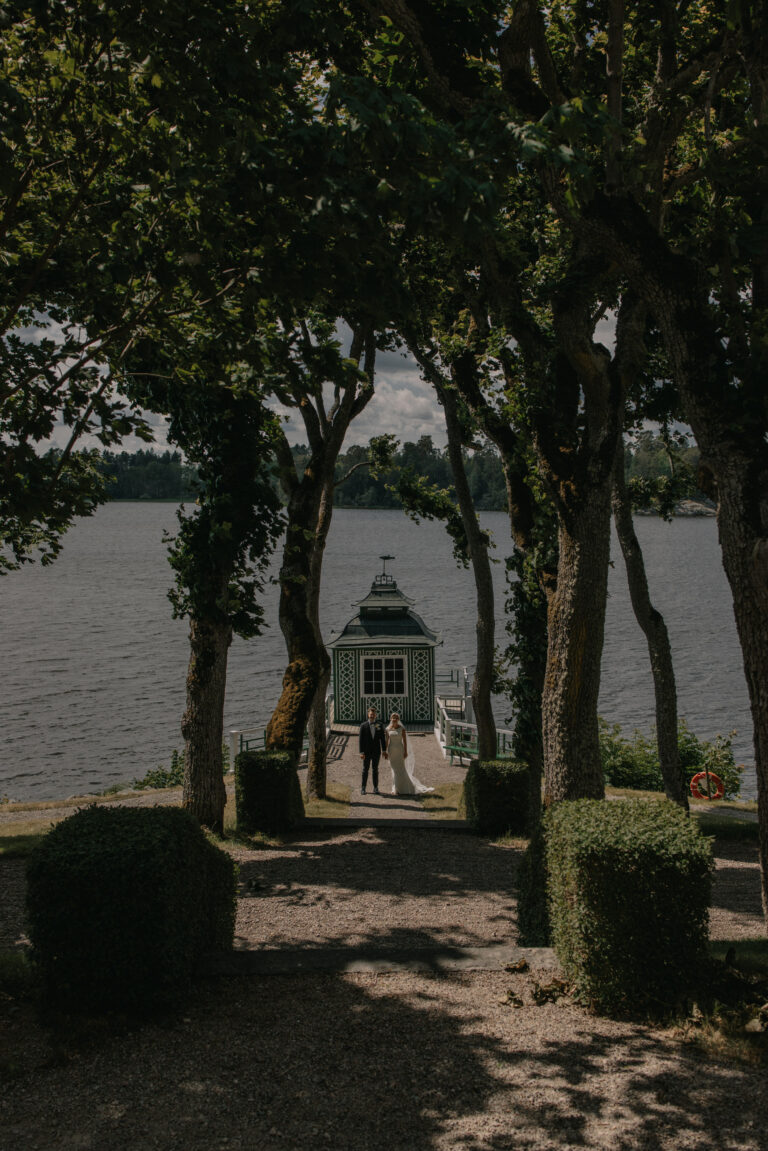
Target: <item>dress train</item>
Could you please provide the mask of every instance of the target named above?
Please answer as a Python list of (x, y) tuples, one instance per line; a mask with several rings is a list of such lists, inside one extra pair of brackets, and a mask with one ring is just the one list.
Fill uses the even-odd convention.
[(387, 732), (389, 739), (388, 748), (389, 762), (392, 773), (392, 794), (399, 795), (418, 795), (431, 792), (435, 789), (425, 785), (418, 780), (414, 774), (415, 758), (412, 750), (405, 758), (403, 748), (403, 728), (388, 728)]

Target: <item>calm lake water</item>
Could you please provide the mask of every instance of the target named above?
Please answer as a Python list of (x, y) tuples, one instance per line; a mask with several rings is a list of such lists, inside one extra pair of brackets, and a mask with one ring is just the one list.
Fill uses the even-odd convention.
[[(111, 503), (74, 525), (59, 561), (47, 569), (33, 564), (0, 580), (3, 660), (0, 672), (0, 793), (18, 801), (55, 798), (104, 788), (142, 776), (150, 767), (169, 763), (171, 749), (182, 746), (179, 731), (188, 654), (186, 621), (173, 620), (166, 593), (171, 581), (162, 532), (176, 529), (174, 504)], [(680, 519), (671, 524), (642, 517), (636, 527), (645, 553), (653, 599), (668, 621), (676, 662), (680, 713), (701, 738), (737, 729), (734, 745), (737, 761), (754, 764), (749, 709), (729, 589), (721, 566), (714, 519)], [(471, 574), (455, 566), (448, 537), (439, 523), (414, 524), (399, 511), (336, 510), (327, 548), (321, 620), (326, 637), (343, 626), (381, 568), (380, 554), (396, 556), (388, 568), (429, 626), (443, 634), (437, 666), (448, 669), (473, 663), (475, 593)], [(653, 693), (644, 639), (632, 617), (620, 554), (614, 545), (600, 711), (607, 720), (649, 732), (653, 722)], [(248, 642), (235, 639), (230, 655), (225, 728), (265, 724), (277, 697), (285, 663), (285, 647), (276, 622), (277, 588), (272, 585), (265, 594), (266, 618), (276, 620), (262, 636)], [(496, 512), (483, 517), (496, 539), (496, 612), (501, 620), (505, 595), (503, 559), (510, 550), (506, 515)], [(746, 773), (743, 794), (754, 795), (754, 769)], [(505, 719), (504, 701), (497, 701), (497, 718)]]

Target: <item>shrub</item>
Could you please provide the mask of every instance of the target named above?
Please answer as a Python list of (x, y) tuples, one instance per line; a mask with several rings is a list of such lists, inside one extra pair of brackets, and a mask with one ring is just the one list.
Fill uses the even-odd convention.
[(617, 802), (582, 800), (554, 804), (544, 818), (552, 944), (579, 997), (600, 1011), (611, 1013), (653, 1012), (671, 1006), (693, 987), (705, 963), (712, 864), (710, 845), (680, 808), (670, 802), (634, 800)]
[(743, 764), (736, 765), (731, 744), (736, 731), (730, 732), (728, 736), (717, 734), (712, 741), (701, 740), (687, 728), (685, 721), (681, 719), (678, 731), (678, 740), (680, 763), (688, 788), (693, 775), (705, 770), (717, 774), (724, 784), (724, 799), (738, 798), (740, 793)]
[(153, 769), (148, 770), (145, 776), (132, 782), (132, 788), (138, 790), (151, 788), (158, 789), (183, 786), (184, 764), (184, 755), (175, 749), (171, 754), (170, 768), (167, 769), (160, 765)]
[(465, 777), (463, 792), (466, 817), (475, 832), (486, 835), (500, 835), (509, 832), (520, 834), (526, 833), (528, 819), (529, 789), (528, 766), (512, 759), (476, 760), (471, 761)]
[[(664, 792), (664, 786), (658, 756), (655, 736), (647, 737), (635, 729), (631, 741), (623, 737), (619, 724), (610, 726), (601, 718), (600, 723), (600, 739), (601, 757), (606, 783), (617, 787)], [(681, 770), (687, 788), (696, 773), (706, 770), (716, 773), (723, 782), (726, 798), (736, 798), (740, 793), (742, 765), (735, 765), (732, 747), (733, 732), (727, 737), (716, 735), (712, 741), (700, 740), (687, 726), (685, 720), (681, 718), (678, 728), (678, 744)]]
[(231, 947), (235, 912), (235, 865), (229, 856), (212, 844), (190, 814), (179, 808), (121, 808), (90, 806), (58, 824), (33, 852), (28, 863), (28, 912), (34, 955), (42, 973), (45, 998), (54, 1005), (77, 1009), (116, 1009), (139, 1013), (179, 1003), (187, 996), (196, 967), (207, 950)]
[[(149, 770), (142, 779), (134, 779), (131, 785), (134, 790), (150, 789), (162, 789), (183, 786), (184, 778), (184, 754), (175, 749), (171, 753), (170, 767), (166, 769), (161, 765)], [(225, 741), (222, 745), (222, 756), (223, 774), (226, 775), (230, 769), (230, 751), (229, 746)]]
[(517, 884), (517, 924), (519, 945), (526, 947), (546, 947), (550, 945), (551, 928), (549, 919), (547, 887), (546, 844), (542, 821), (538, 823), (533, 833), (520, 865)]
[(235, 793), (238, 831), (248, 834), (259, 832), (274, 835), (293, 829), (304, 818), (304, 806), (296, 766), (296, 759), (294, 753), (282, 751), (258, 750), (240, 752), (235, 759)]

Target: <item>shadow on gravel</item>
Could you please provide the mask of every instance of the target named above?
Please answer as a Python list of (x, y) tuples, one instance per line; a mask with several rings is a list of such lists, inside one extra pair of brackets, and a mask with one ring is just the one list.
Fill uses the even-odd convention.
[(511, 1093), (510, 1100), (521, 1135), (512, 1142), (506, 1136), (487, 1142), (470, 1140), (462, 1144), (465, 1148), (607, 1148), (624, 1151), (695, 1148), (699, 1151), (722, 1151), (726, 1146), (755, 1151), (765, 1148), (762, 1116), (766, 1102), (766, 1091), (761, 1070), (707, 1062), (705, 1068), (674, 1041), (642, 1027), (614, 1025), (611, 1035), (600, 1034), (608, 1025), (584, 1015), (571, 1040), (544, 1041), (538, 1051), (513, 1052), (506, 1058), (511, 1066), (521, 1066), (530, 1083), (538, 1086), (539, 1103), (530, 1105), (524, 1092)]
[(753, 873), (749, 872), (745, 878), (745, 868), (721, 867), (716, 872), (713, 879), (711, 906), (742, 915), (755, 916), (755, 934), (764, 933), (764, 925), (759, 868), (755, 868)]
[(89, 1041), (33, 1037), (35, 1025), (27, 1019), (22, 1038), (37, 1038), (29, 1061), (19, 1057), (11, 1086), (0, 1105), (0, 1150), (86, 1148), (105, 1151), (246, 1149), (250, 1151), (298, 1151), (327, 1147), (343, 1151), (450, 1151), (530, 1151), (534, 1148), (588, 1148), (720, 1151), (725, 1146), (758, 1151), (766, 1088), (758, 1072), (708, 1064), (706, 1070), (681, 1056), (681, 1047), (643, 1028), (594, 1020), (570, 1007), (529, 1008), (519, 1013), (498, 1006), (502, 975), (475, 1000), (471, 982), (423, 977), (408, 980), (314, 976), (214, 980), (201, 988), (197, 1000), (178, 1019), (118, 1033), (96, 1032)]
[(713, 854), (720, 863), (713, 875), (711, 906), (739, 914), (755, 916), (755, 934), (762, 934), (764, 930), (760, 876), (757, 844), (718, 839), (713, 843)]
[[(450, 929), (462, 929), (461, 898), (490, 897), (486, 922), (503, 921), (508, 924), (515, 907), (515, 879), (522, 851), (457, 832), (427, 829), (409, 830), (383, 825), (352, 837), (347, 831), (303, 833), (301, 841), (240, 859), (240, 900), (260, 900), (265, 921), (289, 909), (313, 912), (305, 939), (298, 937), (300, 919), (294, 913), (290, 941), (269, 941), (269, 947), (341, 947), (352, 933), (379, 947), (432, 946)], [(418, 906), (444, 909), (439, 918), (443, 924), (442, 930), (381, 932), (375, 923), (363, 924), (354, 915), (356, 894), (379, 895), (391, 901), (406, 901), (418, 920)]]
[(351, 838), (348, 828), (323, 829), (302, 833), (301, 839), (274, 849), (261, 850), (239, 861), (242, 895), (247, 896), (255, 890), (262, 896), (281, 892), (291, 886), (298, 892), (302, 885), (375, 892), (456, 896), (483, 891), (507, 891), (521, 856), (521, 850), (496, 844), (458, 831), (454, 833), (441, 828), (406, 829), (381, 825), (366, 831), (364, 837)]

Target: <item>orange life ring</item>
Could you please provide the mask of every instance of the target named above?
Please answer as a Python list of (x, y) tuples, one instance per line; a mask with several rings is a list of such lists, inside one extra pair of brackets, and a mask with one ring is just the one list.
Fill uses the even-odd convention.
[[(714, 772), (699, 772), (692, 777), (690, 784), (690, 789), (693, 796), (699, 799), (721, 799), (724, 795), (724, 786), (720, 778)], [(707, 783), (707, 778), (709, 781), (709, 786)]]

